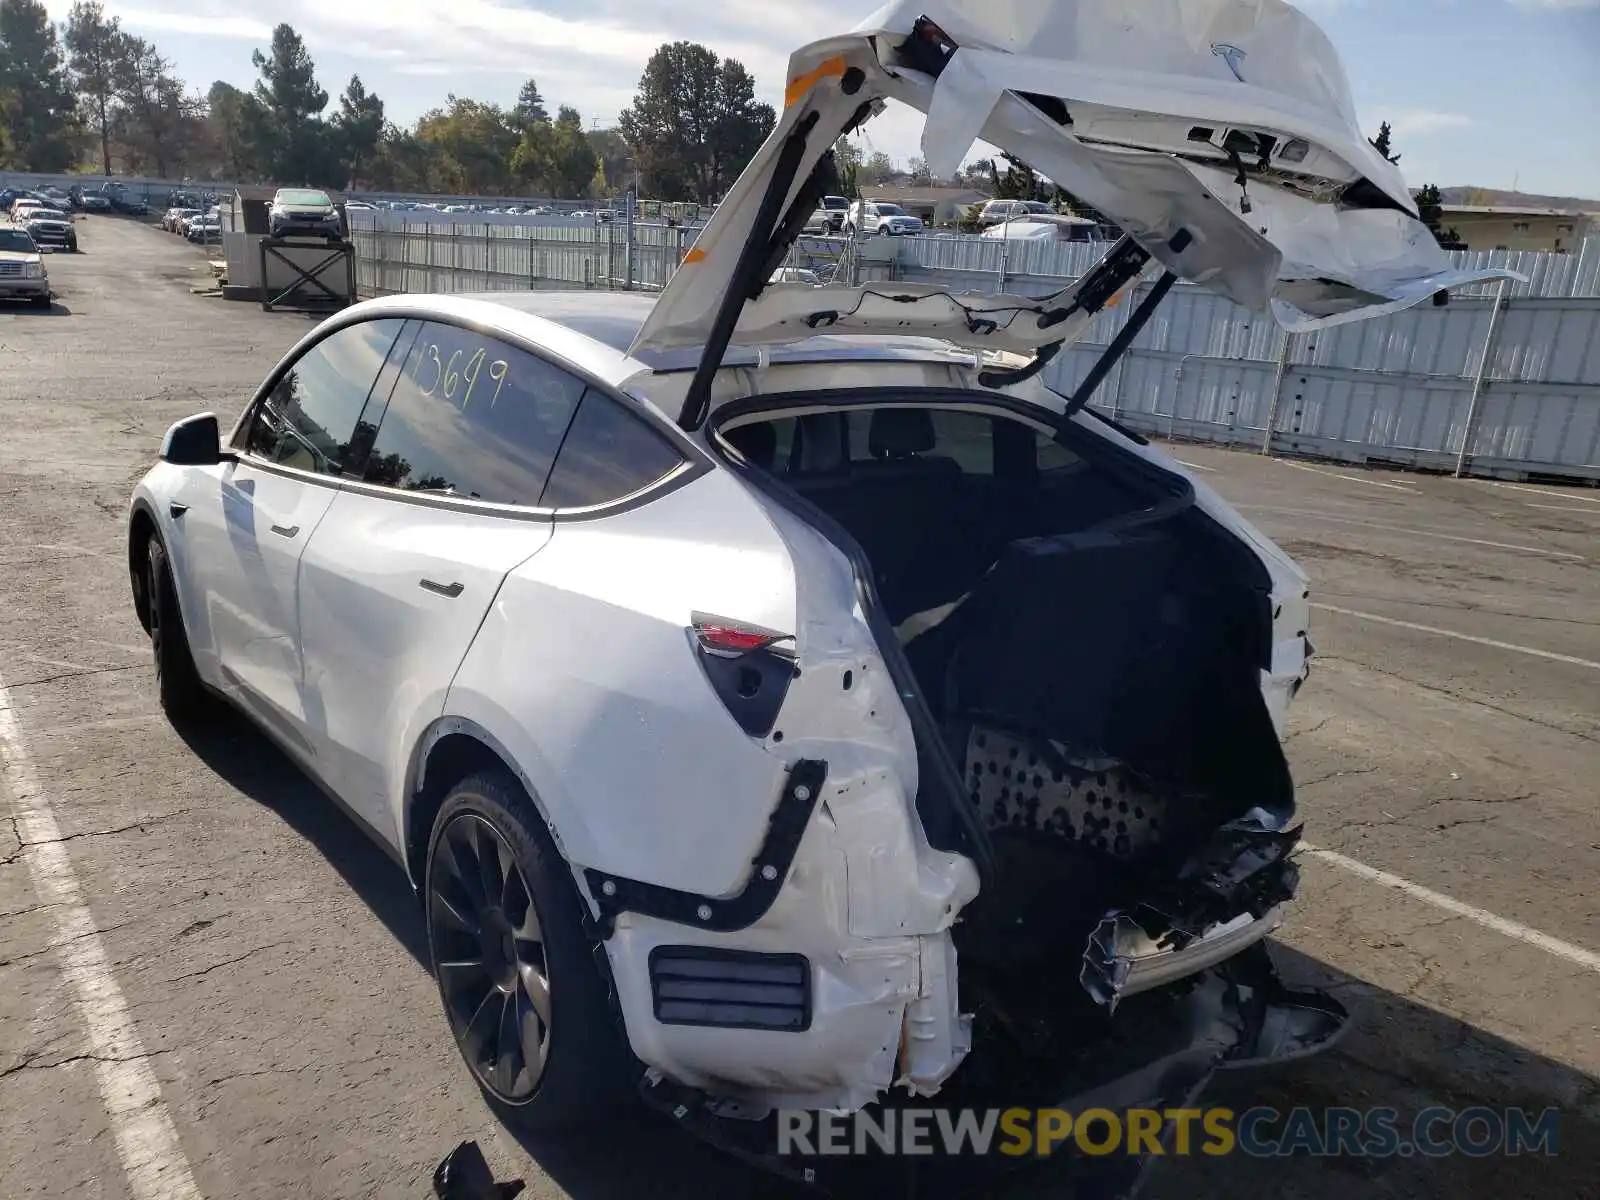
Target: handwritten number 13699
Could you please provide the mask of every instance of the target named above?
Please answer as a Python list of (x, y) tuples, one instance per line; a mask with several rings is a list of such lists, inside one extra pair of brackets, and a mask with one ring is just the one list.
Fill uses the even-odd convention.
[[(425, 396), (441, 395), (444, 399), (455, 401), (458, 394), (461, 409), (466, 410), (481, 375), (486, 375), (495, 385), (490, 401), (491, 409), (498, 398), (509, 369), (509, 363), (503, 359), (487, 360), (485, 349), (480, 346), (469, 355), (462, 349), (455, 350), (447, 360), (443, 360), (438, 343), (426, 345), (418, 358), (413, 380)], [(433, 381), (426, 387), (421, 386), (431, 364)]]

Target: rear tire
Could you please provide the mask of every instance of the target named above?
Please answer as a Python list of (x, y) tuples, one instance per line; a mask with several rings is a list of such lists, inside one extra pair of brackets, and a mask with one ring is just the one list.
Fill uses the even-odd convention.
[(182, 618), (167, 553), (159, 535), (152, 534), (147, 544), (146, 584), (150, 624), (150, 635), (160, 703), (171, 718), (193, 717), (205, 708), (209, 697), (195, 667)]
[(463, 1058), (489, 1103), (506, 1121), (532, 1131), (564, 1129), (593, 1122), (628, 1096), (637, 1069), (616, 1022), (595, 954), (596, 935), (590, 929), (570, 870), (518, 780), (502, 768), (476, 772), (451, 788), (433, 824), (423, 889), (430, 958), (448, 1023)]

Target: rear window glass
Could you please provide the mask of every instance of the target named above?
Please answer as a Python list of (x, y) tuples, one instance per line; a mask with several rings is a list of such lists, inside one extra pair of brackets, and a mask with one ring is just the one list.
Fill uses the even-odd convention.
[(684, 460), (675, 447), (642, 418), (625, 410), (621, 404), (592, 389), (586, 392), (562, 446), (540, 506), (550, 508), (580, 508), (608, 503), (639, 492), (675, 469)]
[(585, 387), (582, 381), (537, 356), (465, 328), (426, 322), (416, 337), (377, 426), (377, 436), (363, 476), (365, 482), (399, 489), (500, 504), (536, 506)]
[[(725, 435), (746, 460), (775, 474), (802, 477), (870, 471), (875, 463), (938, 459), (952, 460), (966, 476), (996, 476), (1025, 469), (1031, 449), (1031, 464), (1041, 473), (1075, 468), (1082, 460), (1058, 441), (1019, 422), (975, 412), (920, 408), (855, 408), (845, 411), (777, 419), (740, 426)], [(1001, 453), (997, 444), (1002, 436), (1010, 450)]]

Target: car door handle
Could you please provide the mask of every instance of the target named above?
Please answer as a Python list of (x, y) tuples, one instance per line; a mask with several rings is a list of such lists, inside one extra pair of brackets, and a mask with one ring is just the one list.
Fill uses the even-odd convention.
[(460, 581), (455, 581), (448, 584), (443, 584), (424, 578), (419, 581), (419, 586), (431, 592), (450, 598), (458, 597), (464, 590), (464, 586)]
[(271, 525), (271, 532), (287, 538), (293, 538), (297, 536), (300, 530), (298, 526), (289, 526)]

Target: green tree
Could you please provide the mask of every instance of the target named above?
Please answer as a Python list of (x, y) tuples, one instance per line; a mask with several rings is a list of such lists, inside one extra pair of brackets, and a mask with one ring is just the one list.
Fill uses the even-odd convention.
[(243, 182), (253, 176), (245, 110), (251, 98), (239, 89), (224, 81), (215, 81), (206, 95), (206, 121), (221, 172), (230, 180)]
[(80, 111), (85, 123), (99, 139), (102, 174), (112, 173), (111, 142), (114, 121), (118, 112), (117, 76), (127, 56), (129, 38), (122, 32), (118, 18), (108, 16), (99, 0), (78, 0), (72, 8), (65, 26), (63, 39), (67, 52), (71, 80), (78, 94)]
[(339, 109), (332, 120), (334, 137), (338, 148), (347, 187), (364, 177), (364, 171), (376, 157), (386, 124), (383, 103), (379, 97), (367, 91), (359, 76), (353, 74), (339, 101)]
[(836, 142), (834, 148), (835, 162), (839, 175), (842, 194), (851, 199), (859, 198), (862, 166), (862, 157), (859, 148), (846, 137), (841, 137)]
[(925, 157), (914, 156), (908, 165), (908, 172), (911, 182), (915, 186), (931, 186), (934, 182)]
[(777, 122), (773, 107), (756, 101), (754, 81), (742, 64), (732, 59), (723, 60), (706, 47), (693, 42), (681, 41), (660, 46), (648, 61), (631, 106), (621, 115), (619, 127), (632, 148), (643, 188), (666, 200), (692, 199), (709, 204), (719, 199), (748, 163)]
[(1418, 208), (1419, 219), (1431, 232), (1440, 246), (1446, 250), (1463, 250), (1467, 247), (1454, 226), (1446, 230), (1442, 227), (1443, 209), (1441, 191), (1436, 185), (1428, 184), (1419, 189), (1415, 197)]
[(597, 176), (604, 176), (601, 191), (621, 191), (637, 183), (632, 149), (619, 129), (592, 129), (585, 131), (585, 137), (598, 159)]
[(330, 96), (316, 81), (314, 64), (300, 35), (287, 23), (279, 23), (273, 30), (269, 54), (254, 50), (251, 61), (261, 75), (244, 112), (258, 172), (282, 183), (328, 183), (338, 170), (327, 129), (320, 120)]
[(874, 185), (881, 184), (893, 178), (896, 173), (893, 162), (884, 151), (875, 151), (867, 158), (860, 171), (860, 177), (863, 184)]
[(416, 137), (437, 151), (433, 167), (440, 190), (460, 194), (499, 195), (508, 190), (512, 179), (510, 162), (521, 139), (509, 113), (497, 106), (450, 95), (445, 108), (431, 111), (417, 124)]
[(562, 106), (554, 123), (534, 123), (528, 126), (512, 154), (510, 164), (513, 176), (521, 182), (538, 186), (556, 198), (570, 199), (588, 195), (598, 181), (602, 187), (607, 183), (599, 160), (583, 130), (581, 116), (574, 107)]
[(1004, 174), (999, 173), (997, 164), (991, 159), (988, 166), (994, 197), (1001, 199), (1036, 200), (1041, 187), (1038, 177), (1031, 167), (1009, 155), (1002, 155), (1007, 165)]
[(148, 164), (158, 176), (168, 176), (176, 165), (186, 160), (195, 140), (195, 123), (202, 105), (185, 95), (185, 84), (175, 74), (171, 63), (148, 42), (124, 35), (123, 51), (115, 65), (113, 83), (119, 110), (117, 131), (131, 170), (141, 170)]
[(1390, 164), (1398, 164), (1401, 156), (1397, 154), (1392, 154), (1392, 131), (1390, 123), (1386, 121), (1381, 124), (1378, 136), (1369, 142)]
[(419, 138), (415, 132), (401, 128), (391, 123), (387, 125), (366, 176), (374, 189), (389, 191), (429, 192), (442, 189), (438, 179), (437, 163), (440, 157), (436, 146)]
[(76, 97), (70, 84), (57, 31), (39, 0), (0, 0), (0, 124), (6, 131), (6, 165), (27, 171), (58, 172), (69, 166), (75, 157), (71, 141), (75, 123)]
[(536, 81), (530, 78), (521, 86), (516, 103), (512, 111), (514, 120), (519, 127), (524, 129), (531, 124), (549, 122), (549, 115)]

